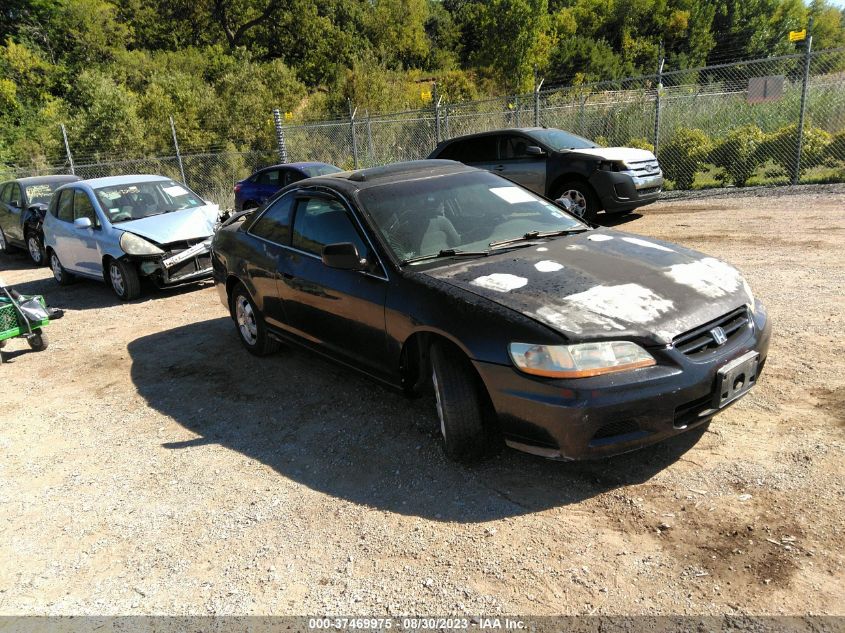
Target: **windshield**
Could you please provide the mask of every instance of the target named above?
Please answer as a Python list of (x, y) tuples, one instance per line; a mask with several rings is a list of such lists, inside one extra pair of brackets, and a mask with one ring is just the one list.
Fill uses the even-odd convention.
[(587, 229), (585, 225), (553, 204), (524, 189), (488, 172), (478, 171), (374, 186), (359, 192), (359, 201), (386, 242), (400, 261), (438, 253), (450, 249), (470, 251), (487, 250), (492, 243), (521, 237), (528, 233)]
[(57, 183), (42, 183), (25, 187), (26, 200), (27, 200), (29, 204), (48, 204), (56, 188), (66, 183), (63, 182), (59, 182)]
[(326, 175), (343, 171), (336, 166), (325, 164), (327, 165), (315, 165), (302, 167), (300, 168), (308, 177), (312, 177)]
[(179, 210), (201, 207), (207, 204), (198, 195), (177, 182), (169, 180), (159, 180), (124, 184), (95, 188), (95, 193), (104, 211), (112, 224), (143, 218)]
[(585, 138), (557, 129), (545, 129), (541, 130), (532, 130), (529, 134), (547, 146), (557, 151), (569, 149), (580, 149), (595, 148), (599, 146), (596, 143)]

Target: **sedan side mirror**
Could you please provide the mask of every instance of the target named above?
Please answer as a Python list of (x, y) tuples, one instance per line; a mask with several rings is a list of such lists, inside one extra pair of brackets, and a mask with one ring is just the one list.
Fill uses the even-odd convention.
[(525, 150), (526, 155), (533, 156), (541, 156), (545, 155), (545, 151), (541, 147), (537, 146), (527, 146)]
[(73, 224), (75, 228), (84, 229), (90, 229), (93, 225), (89, 217), (81, 217), (75, 219)]
[(365, 261), (361, 259), (355, 245), (348, 242), (325, 245), (322, 250), (322, 261), (327, 267), (344, 270), (363, 270), (365, 266)]

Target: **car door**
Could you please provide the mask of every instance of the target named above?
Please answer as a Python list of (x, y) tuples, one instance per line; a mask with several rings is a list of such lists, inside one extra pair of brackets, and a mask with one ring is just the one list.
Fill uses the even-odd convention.
[(85, 190), (74, 188), (73, 193), (73, 221), (82, 218), (88, 218), (93, 226), (89, 228), (81, 228), (72, 224), (73, 238), (73, 256), (74, 268), (89, 275), (102, 275), (102, 255), (100, 245), (100, 241), (102, 234), (102, 223), (97, 213), (93, 202)]
[(13, 182), (8, 184), (8, 191), (4, 190), (4, 203), (7, 214), (6, 222), (3, 230), (8, 239), (23, 243), (22, 217), (24, 201), (22, 189), (19, 183)]
[(290, 226), (295, 198), (294, 193), (291, 192), (274, 201), (249, 228), (247, 233), (254, 242), (252, 255), (246, 263), (247, 268), (245, 272), (249, 279), (259, 307), (268, 325), (280, 329), (285, 329), (287, 321), (279, 288), (283, 266), (289, 253), (290, 237)]
[(45, 224), (45, 241), (55, 252), (63, 267), (71, 271), (77, 271), (75, 264), (75, 231), (73, 225), (73, 211), (74, 191), (73, 187), (58, 191), (55, 209), (51, 208), (52, 216)]
[(504, 134), (499, 137), (499, 161), (493, 170), (541, 195), (545, 195), (546, 173), (546, 155), (531, 155), (526, 151), (529, 146), (536, 146), (536, 143), (524, 136), (516, 134)]
[(8, 235), (8, 226), (11, 215), (8, 208), (8, 202), (11, 196), (11, 187), (13, 183), (8, 182), (0, 186), (0, 228), (7, 237)]
[[(359, 223), (348, 206), (335, 197), (327, 194), (310, 192), (299, 195), (295, 206), (291, 248), (284, 264), (280, 288), (290, 329), (322, 351), (376, 375), (388, 375), (384, 311), (387, 283), (386, 274), (369, 240), (364, 237)], [(323, 264), (321, 255), (324, 245), (349, 241), (357, 246), (360, 257), (369, 263), (365, 271), (331, 269)]]

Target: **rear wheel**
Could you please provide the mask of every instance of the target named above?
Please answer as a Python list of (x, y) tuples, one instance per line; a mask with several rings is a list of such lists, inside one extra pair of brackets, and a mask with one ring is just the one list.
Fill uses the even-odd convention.
[(112, 288), (119, 299), (126, 301), (133, 300), (140, 296), (140, 280), (137, 270), (134, 265), (128, 262), (120, 260), (111, 260), (108, 265), (109, 280)]
[(479, 459), (490, 452), (492, 441), (485, 428), (484, 421), (485, 401), (478, 378), (468, 360), (456, 349), (446, 344), (437, 342), (433, 344), (430, 351), (432, 370), (432, 379), (435, 395), (437, 413), (447, 456), (458, 461), (471, 461)]
[(43, 243), (40, 237), (34, 233), (29, 233), (27, 236), (27, 249), (30, 257), (34, 264), (41, 267), (45, 261), (45, 255)]
[(50, 256), (50, 265), (54, 278), (59, 285), (64, 286), (71, 284), (74, 280), (73, 275), (66, 271), (62, 265), (56, 253), (51, 251)]
[(593, 221), (598, 213), (598, 201), (591, 187), (587, 184), (577, 180), (564, 183), (559, 187), (554, 199), (564, 199), (568, 201), (570, 205), (570, 211), (574, 214), (588, 221)]
[(265, 323), (250, 295), (244, 286), (239, 283), (232, 292), (231, 301), (232, 313), (241, 343), (249, 352), (257, 356), (264, 356), (278, 351), (280, 347), (279, 342), (269, 337)]
[(8, 242), (2, 229), (0, 229), (0, 254), (8, 253), (11, 247)]
[(27, 338), (27, 342), (32, 350), (39, 351), (47, 348), (48, 344), (48, 339), (45, 333), (41, 330), (34, 330), (32, 336)]

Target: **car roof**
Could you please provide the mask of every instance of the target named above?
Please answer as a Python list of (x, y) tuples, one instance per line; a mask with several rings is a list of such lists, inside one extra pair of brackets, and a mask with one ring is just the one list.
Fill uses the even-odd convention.
[(317, 167), (323, 166), (336, 167), (333, 165), (328, 163), (316, 161), (302, 161), (304, 162), (283, 163), (269, 166), (256, 170), (258, 172), (268, 169), (279, 168), (294, 168)]
[(46, 176), (39, 176), (19, 178), (9, 182), (17, 182), (24, 186), (63, 182), (61, 183), (79, 181), (80, 177), (73, 175), (48, 175)]
[(457, 140), (463, 140), (507, 133), (529, 133), (533, 131), (538, 131), (550, 129), (551, 128), (539, 127), (520, 127), (516, 128), (505, 128), (477, 133), (454, 137), (443, 141), (437, 147), (443, 146)]
[(387, 165), (351, 171), (340, 172), (306, 179), (296, 183), (290, 187), (302, 186), (325, 185), (349, 193), (363, 190), (375, 186), (399, 182), (423, 179), (468, 172), (477, 172), (482, 170), (454, 161), (448, 160), (428, 159), (395, 163)]
[(171, 178), (158, 175), (122, 175), (116, 176), (104, 177), (84, 180), (79, 183), (94, 188), (113, 186), (143, 182), (168, 181), (172, 180)]

